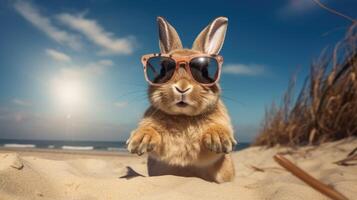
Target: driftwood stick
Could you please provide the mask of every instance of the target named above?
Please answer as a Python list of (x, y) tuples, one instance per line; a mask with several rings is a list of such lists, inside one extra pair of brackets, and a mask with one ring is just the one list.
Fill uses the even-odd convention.
[(357, 161), (357, 147), (351, 151), (347, 156), (347, 157), (341, 160), (334, 162), (336, 164), (346, 166), (352, 165), (356, 165), (357, 163), (350, 163), (348, 162)]
[(354, 155), (356, 152), (357, 154), (357, 147), (355, 148), (347, 155), (348, 157)]
[(291, 162), (283, 156), (277, 153), (274, 157), (275, 161), (287, 170), (304, 182), (316, 190), (329, 197), (332, 199), (337, 200), (347, 200), (349, 199), (334, 189), (326, 185), (313, 177)]

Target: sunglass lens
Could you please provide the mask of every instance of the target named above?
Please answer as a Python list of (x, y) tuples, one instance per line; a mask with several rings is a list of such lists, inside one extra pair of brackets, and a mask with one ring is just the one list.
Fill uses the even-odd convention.
[(193, 78), (200, 83), (207, 84), (213, 83), (217, 80), (219, 73), (219, 65), (216, 59), (209, 57), (198, 57), (193, 59), (192, 59), (190, 63), (190, 68)]
[(175, 61), (168, 57), (164, 57), (158, 56), (156, 57), (152, 57), (147, 60), (146, 69), (147, 78), (148, 78), (150, 82), (160, 84), (160, 83), (164, 83), (170, 80), (172, 77), (174, 73), (176, 66)]

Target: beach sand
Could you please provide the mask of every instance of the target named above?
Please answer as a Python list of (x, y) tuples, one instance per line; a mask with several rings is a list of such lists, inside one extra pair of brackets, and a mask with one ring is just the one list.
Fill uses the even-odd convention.
[(341, 166), (333, 163), (342, 159), (357, 146), (357, 138), (350, 138), (341, 141), (324, 144), (318, 147), (305, 147), (297, 149), (281, 148), (277, 147), (268, 149), (257, 147), (253, 147), (233, 153), (236, 171), (236, 179), (232, 182), (221, 184), (207, 182), (198, 178), (190, 178), (171, 176), (147, 177), (146, 164), (146, 158), (122, 153), (82, 151), (47, 150), (25, 149), (0, 149), (0, 200), (60, 199), (69, 200), (120, 199), (120, 200), (131, 199), (173, 200), (180, 199), (202, 199), (206, 200), (215, 199), (241, 199), (246, 200), (255, 199), (294, 200), (305, 200), (309, 199), (320, 200), (328, 198), (311, 188), (281, 167), (271, 158), (278, 152), (285, 152), (288, 159), (320, 180), (339, 191), (350, 199), (357, 199), (357, 165), (351, 166)]

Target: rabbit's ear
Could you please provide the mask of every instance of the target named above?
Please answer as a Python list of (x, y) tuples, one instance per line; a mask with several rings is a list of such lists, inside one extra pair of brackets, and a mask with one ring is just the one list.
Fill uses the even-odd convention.
[(193, 45), (192, 49), (195, 50), (200, 51), (204, 53), (211, 54), (218, 54), (220, 51), (223, 45), (227, 28), (228, 23), (228, 19), (225, 17), (218, 17), (212, 22), (204, 29), (202, 31), (197, 37), (194, 42)]
[(157, 17), (157, 20), (159, 28), (159, 42), (161, 53), (168, 53), (173, 50), (176, 49), (180, 49), (182, 48), (182, 44), (180, 39), (176, 31), (165, 19), (161, 17)]

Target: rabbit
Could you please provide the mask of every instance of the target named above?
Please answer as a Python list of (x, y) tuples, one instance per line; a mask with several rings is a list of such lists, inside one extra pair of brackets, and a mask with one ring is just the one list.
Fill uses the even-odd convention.
[[(194, 81), (185, 69), (180, 67), (174, 76), (168, 83), (158, 86), (149, 85), (148, 95), (151, 105), (146, 111), (142, 119), (127, 141), (127, 148), (129, 152), (141, 155), (148, 152), (147, 170), (149, 176), (170, 175), (189, 177), (198, 177), (211, 182), (221, 183), (233, 180), (235, 175), (234, 165), (230, 154), (237, 143), (234, 137), (234, 131), (226, 108), (220, 97), (221, 90), (218, 83), (211, 86), (203, 86)], [(183, 48), (181, 41), (175, 29), (163, 17), (158, 17), (160, 53), (176, 56), (188, 56), (200, 54), (218, 55), (224, 42), (228, 21), (227, 17), (219, 17), (213, 20), (196, 38), (191, 49)], [(188, 106), (183, 107), (175, 104), (183, 96)]]

